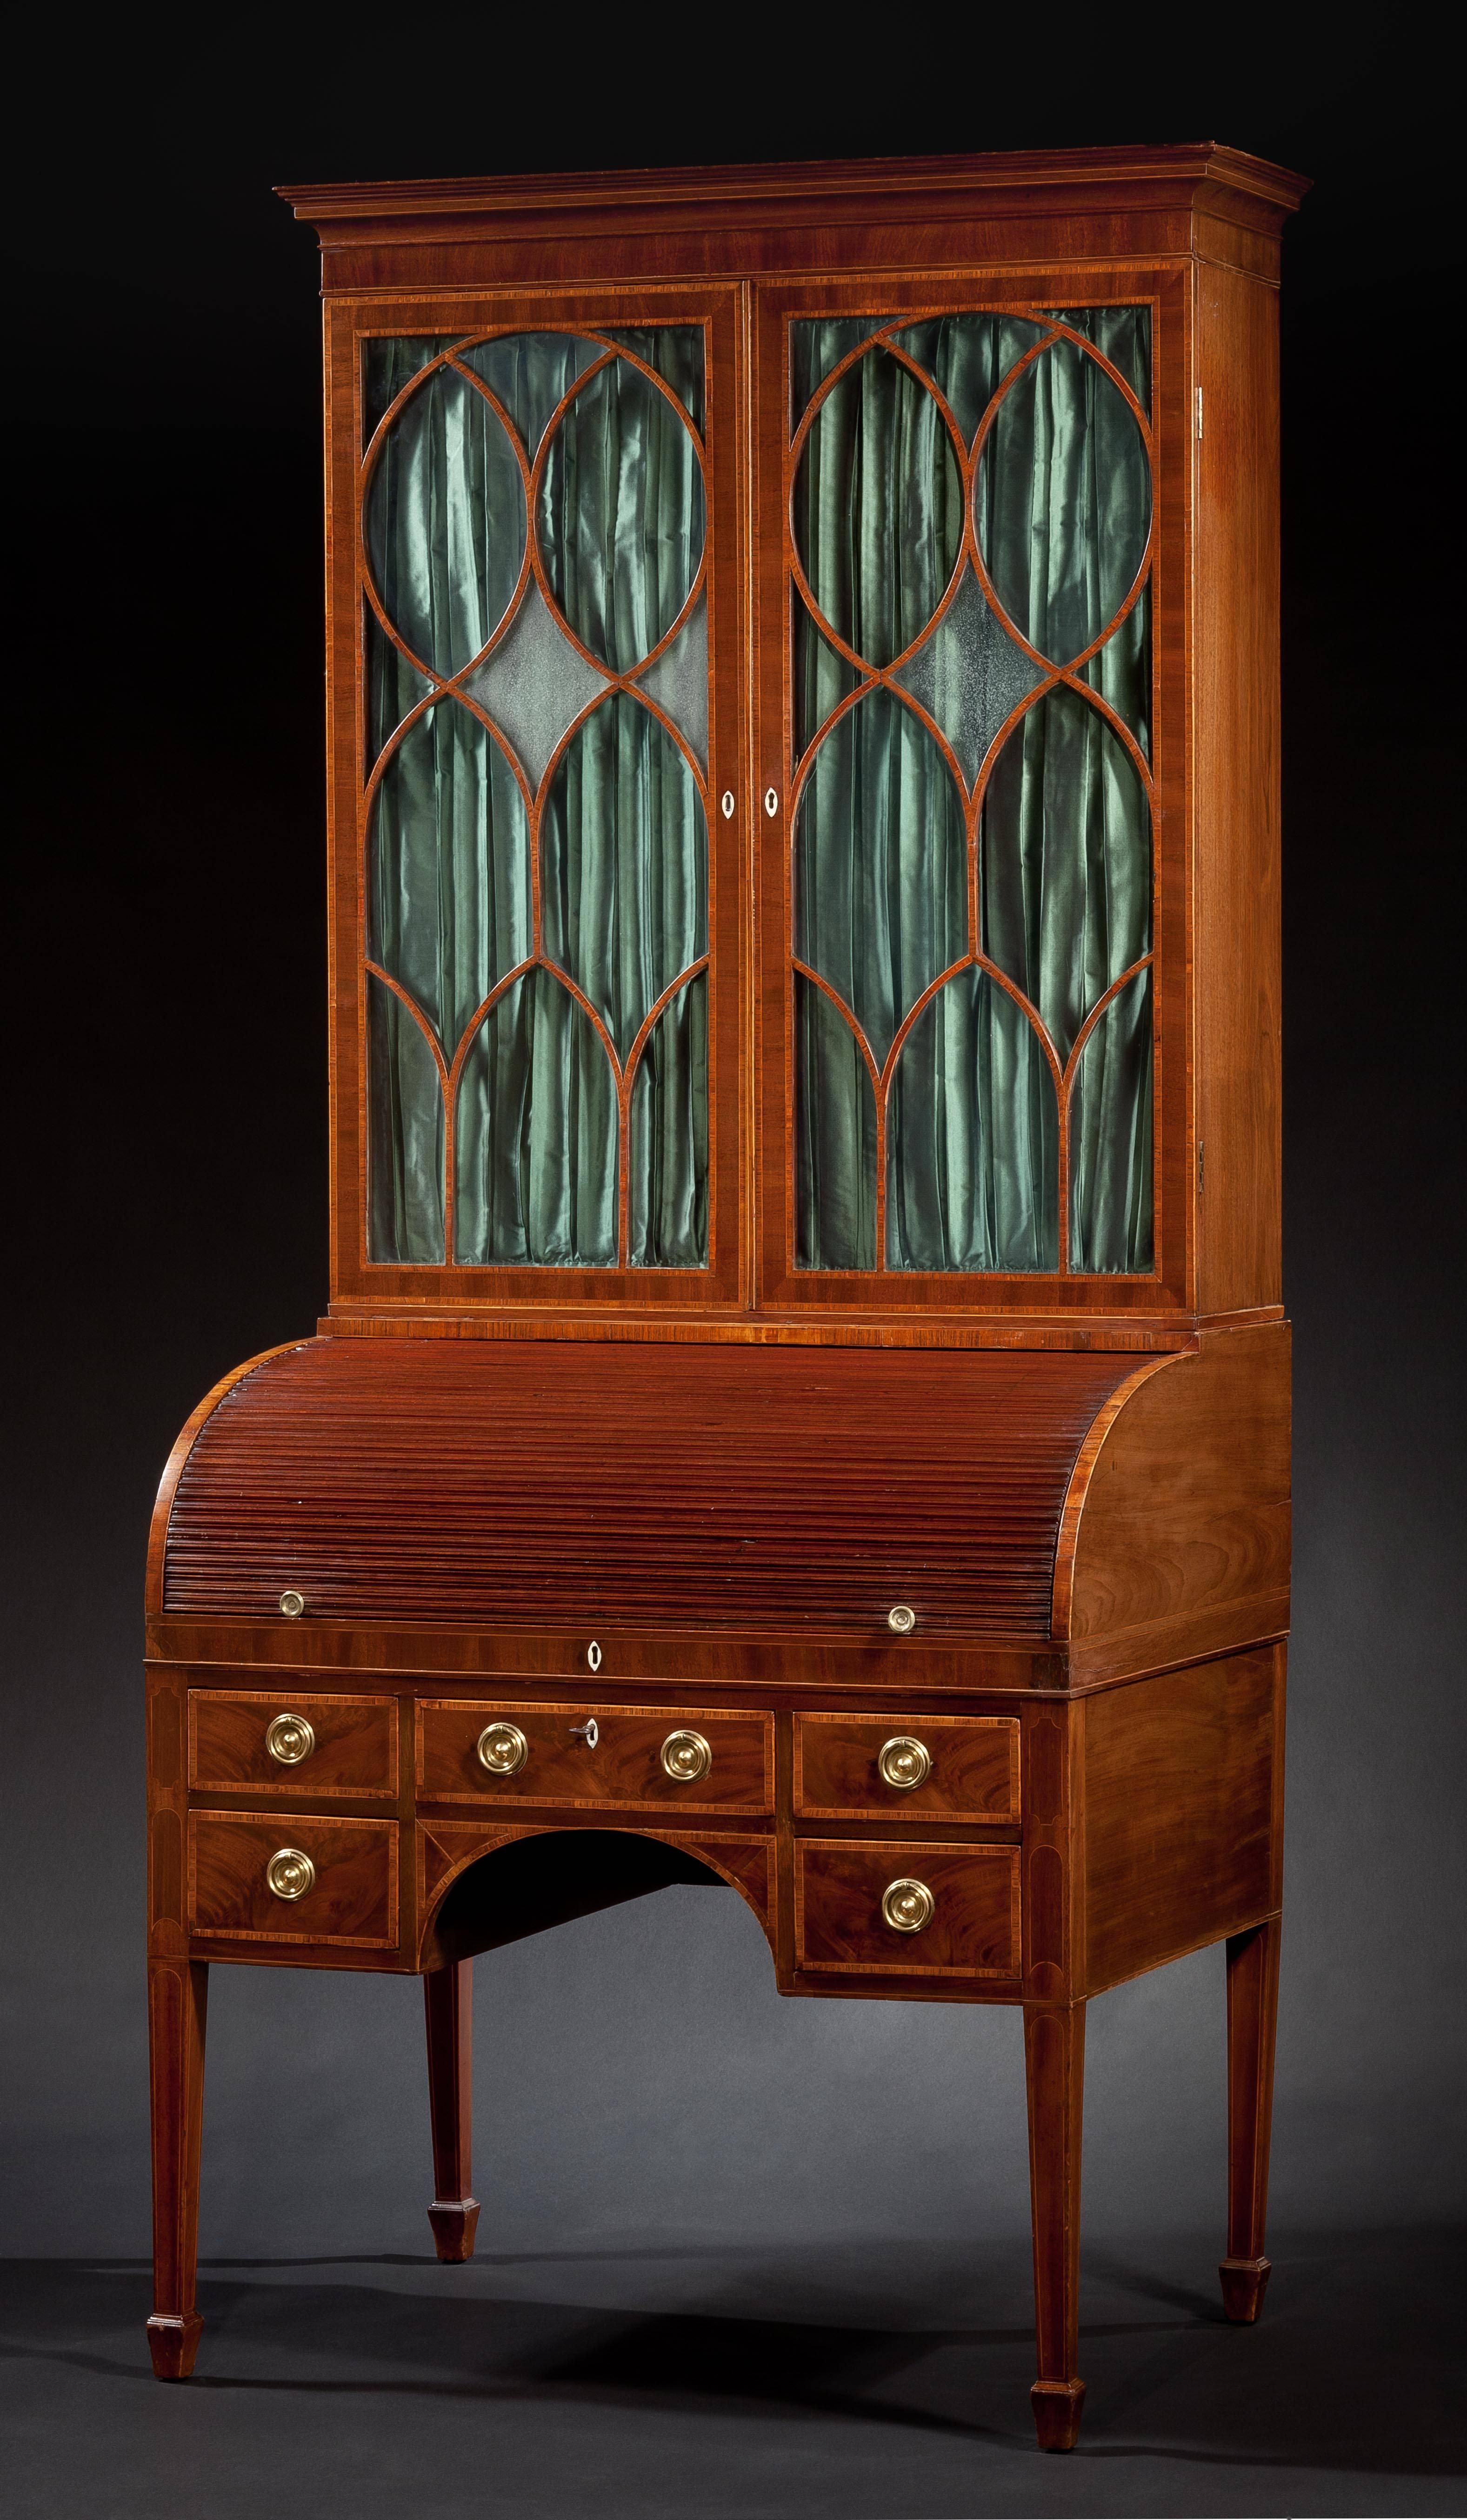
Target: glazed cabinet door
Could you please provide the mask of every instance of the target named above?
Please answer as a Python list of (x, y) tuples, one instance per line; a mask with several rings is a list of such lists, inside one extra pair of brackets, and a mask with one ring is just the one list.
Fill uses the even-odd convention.
[(1068, 272), (1051, 280), (928, 277), (759, 289), (756, 327), (761, 1136), (761, 1299), (785, 1306), (1118, 1311), (1185, 1301), (1185, 757), (1186, 301), (1176, 274)]
[(738, 567), (737, 323), (730, 291), (333, 302), (329, 309), (333, 868), (334, 1295), (352, 1300), (727, 1306), (739, 1298), (741, 899), (742, 608)]

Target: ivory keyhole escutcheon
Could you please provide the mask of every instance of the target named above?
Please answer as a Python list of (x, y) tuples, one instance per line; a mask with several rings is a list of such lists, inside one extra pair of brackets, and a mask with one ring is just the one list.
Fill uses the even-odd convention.
[(777, 789), (772, 786), (766, 789), (764, 800), (765, 811), (768, 817), (772, 819), (778, 815), (779, 801)]
[(588, 1647), (586, 1659), (589, 1667), (593, 1673), (598, 1672), (601, 1666), (602, 1656), (601, 1649), (598, 1642), (593, 1640)]
[(730, 822), (733, 818), (735, 808), (735, 801), (734, 791), (725, 789), (721, 799), (721, 810), (725, 820)]

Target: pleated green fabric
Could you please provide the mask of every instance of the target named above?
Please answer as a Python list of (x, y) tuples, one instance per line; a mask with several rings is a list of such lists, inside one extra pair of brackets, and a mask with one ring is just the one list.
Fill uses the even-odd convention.
[[(514, 606), (528, 532), (522, 456), (532, 460), (566, 393), (574, 396), (554, 429), (535, 524), (552, 596), (578, 636), (612, 672), (633, 669), (673, 626), (696, 579), (706, 528), (701, 467), (684, 412), (624, 357), (588, 375), (606, 343), (542, 332), (467, 345), (458, 354), (498, 399), (509, 425), (467, 378), (430, 364), (443, 342), (378, 341), (368, 348), (367, 400), (376, 417), (418, 376), (379, 451), (365, 517), (374, 581), (391, 624), (425, 675), (370, 616), (366, 652), (368, 759), (381, 763), (369, 834), (368, 952), (410, 997), (459, 1075), (453, 1118), (453, 1249), (446, 1249), (448, 1127), (437, 1067), (423, 1028), (393, 991), (370, 984), (369, 1248), (375, 1260), (468, 1265), (706, 1267), (708, 1253), (707, 982), (675, 983), (707, 950), (707, 832), (697, 784), (683, 753), (639, 700), (610, 694), (580, 727), (531, 808), (515, 774), (512, 743), (484, 723), (482, 656)], [(513, 674), (539, 676), (540, 723), (567, 728), (596, 680), (543, 608)], [(689, 418), (702, 419), (702, 333), (680, 327), (641, 330), (625, 342), (668, 379)], [(620, 1123), (616, 1075), (597, 1027), (557, 970), (585, 992), (625, 1065), (644, 1018), (668, 991), (629, 1090), (628, 1249), (618, 1251)], [(535, 937), (531, 831), (539, 812), (541, 934)], [(475, 709), (436, 681), (468, 667)], [(475, 1012), (526, 961), (535, 966), (508, 986), (473, 1029)]]
[[(879, 690), (861, 699), (821, 738), (796, 821), (794, 952), (835, 989), (880, 1064), (921, 989), (975, 943), (1017, 987), (1027, 1009), (984, 971), (966, 968), (946, 983), (913, 1023), (895, 1066), (886, 1111), (886, 1268), (1041, 1272), (1067, 1265), (1090, 1273), (1151, 1266), (1151, 1022), (1147, 975), (1123, 989), (1089, 1037), (1070, 1084), (1070, 1219), (1059, 1216), (1059, 1103), (1041, 1027), (1063, 1068), (1092, 1009), (1151, 947), (1151, 837), (1144, 784), (1121, 738), (1075, 690), (1052, 688), (1030, 702), (991, 771), (976, 839), (981, 937), (965, 935), (966, 850), (960, 797), (945, 761), (905, 703)], [(1143, 438), (1123, 393), (1080, 343), (1061, 337), (1020, 367), (1044, 332), (1028, 319), (970, 315), (908, 326), (899, 338), (942, 389), (968, 446), (1007, 379), (976, 468), (973, 528), (996, 592), (1012, 625), (1049, 664), (1070, 666), (1114, 621), (1145, 559), (1151, 487)], [(806, 577), (822, 617), (869, 665), (889, 665), (920, 639), (956, 564), (961, 518), (952, 442), (933, 397), (878, 344), (834, 383), (813, 420), (796, 479), (792, 520)], [(868, 1068), (824, 994), (796, 979), (796, 1255), (802, 1268), (875, 1268), (876, 1116)], [(1149, 628), (1144, 593), (1083, 672), (1148, 747)], [(794, 631), (796, 742), (802, 750), (860, 680), (799, 606)], [(1062, 317), (1112, 361), (1147, 407), (1149, 310), (1082, 310)], [(854, 342), (848, 320), (794, 327), (795, 393), (811, 394)], [(968, 599), (949, 619), (973, 623), (1024, 664), (986, 608)]]

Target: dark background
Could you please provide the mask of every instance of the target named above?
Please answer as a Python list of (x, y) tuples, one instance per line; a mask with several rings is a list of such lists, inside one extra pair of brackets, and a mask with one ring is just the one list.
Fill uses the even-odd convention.
[[(311, 1326), (328, 1298), (318, 304), (314, 240), (270, 194), (275, 181), (1218, 137), (1305, 170), (1316, 185), (1287, 235), (1283, 309), (1287, 1293), (1298, 1364), (1289, 1869), (1274, 2161), (1274, 2253), (1323, 2318), (1335, 2266), (1364, 2267), (1399, 2343), (1437, 2319), (1428, 2235), (1463, 2219), (1461, 1453), (1458, 1430), (1462, 1126), (1453, 881), (1461, 847), (1459, 240), (1454, 80), (1412, 13), (1232, 13), (1181, 51), (1174, 14), (1045, 13), (997, 37), (970, 12), (924, 16), (883, 53), (858, 20), (360, 13), (325, 23), (269, 10), (156, 29), (13, 22), (6, 216), (10, 910), (6, 962), (7, 1316), (0, 2254), (109, 2266), (129, 2285), (147, 2243), (141, 1688), (143, 1556), (153, 1491), (178, 1426), (224, 1369)], [(920, 2323), (988, 2262), (1021, 2343), (1001, 2419), (1023, 2443), (1025, 2159), (1018, 2021), (1006, 2011), (776, 2002), (766, 1949), (741, 1902), (677, 1889), (479, 1962), (479, 2192), (486, 2206), (478, 2311), (512, 2294), (651, 2321), (645, 2363), (593, 2376), (606, 2439), (574, 2450), (581, 2399), (501, 2478), (505, 2509), (748, 2509), (976, 2510), (992, 2487), (898, 2470), (866, 2501), (834, 2437), (801, 2474), (716, 2437), (696, 2488), (620, 2465), (617, 2407), (638, 2438), (695, 2314), (755, 2357), (754, 2399), (780, 2403), (820, 2321)], [(425, 2250), (426, 2126), (417, 1984), (246, 1969), (214, 1972), (202, 2239), (206, 2259), (363, 2262), (322, 2319), (373, 2294), (385, 2374), (466, 2351), (422, 2328), (436, 2277), (388, 2273)], [(1096, 2268), (1174, 2267), (1186, 2333), (1222, 2238), (1222, 1962), (1207, 1953), (1091, 2007), (1086, 2236)], [(1180, 2451), (1168, 2482), (1031, 2460), (997, 2508), (1448, 2510), (1452, 2452), (1430, 2397), (1408, 2424), (1377, 2351), (1366, 2373), (1277, 2384), (1279, 2407), (1314, 2406), (1312, 2447), (1246, 2446), (1257, 2384), (1196, 2420), (1231, 2450)], [(193, 2484), (137, 2508), (254, 2513), (265, 2468), (208, 2469), (217, 2397), (132, 2393), (132, 2408), (191, 2407)], [(80, 2509), (79, 2491), (45, 2483), (73, 2413), (24, 2393), (34, 2511)], [(91, 2371), (75, 2336), (105, 2313), (61, 2300), (41, 2362)], [(1133, 2370), (1116, 2442), (1168, 2419)], [(146, 2367), (130, 2291), (106, 2371)], [(476, 2508), (466, 2488), (420, 2477), (404, 2508)], [(333, 2403), (327, 2464), (375, 2400)], [(867, 2385), (820, 2366), (804, 2397), (822, 2405)], [(411, 2351), (392, 2327), (395, 2280), (416, 2302)], [(716, 2353), (673, 2414), (703, 2407)]]

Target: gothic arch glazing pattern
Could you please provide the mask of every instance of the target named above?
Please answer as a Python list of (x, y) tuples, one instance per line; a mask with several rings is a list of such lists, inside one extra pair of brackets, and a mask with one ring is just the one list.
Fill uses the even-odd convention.
[(701, 1268), (707, 1265), (708, 670), (703, 329), (694, 325), (604, 332), (503, 332), (454, 338), (384, 337), (366, 344), (360, 513), (366, 696), (362, 824), (368, 1008), (368, 1252), (372, 1261), (497, 1266)]
[(794, 770), (791, 824), (795, 1266), (808, 1270), (1146, 1274), (1152, 1268), (1153, 937), (1150, 588), (1154, 534), (1149, 307), (807, 319), (792, 323), (788, 530)]

